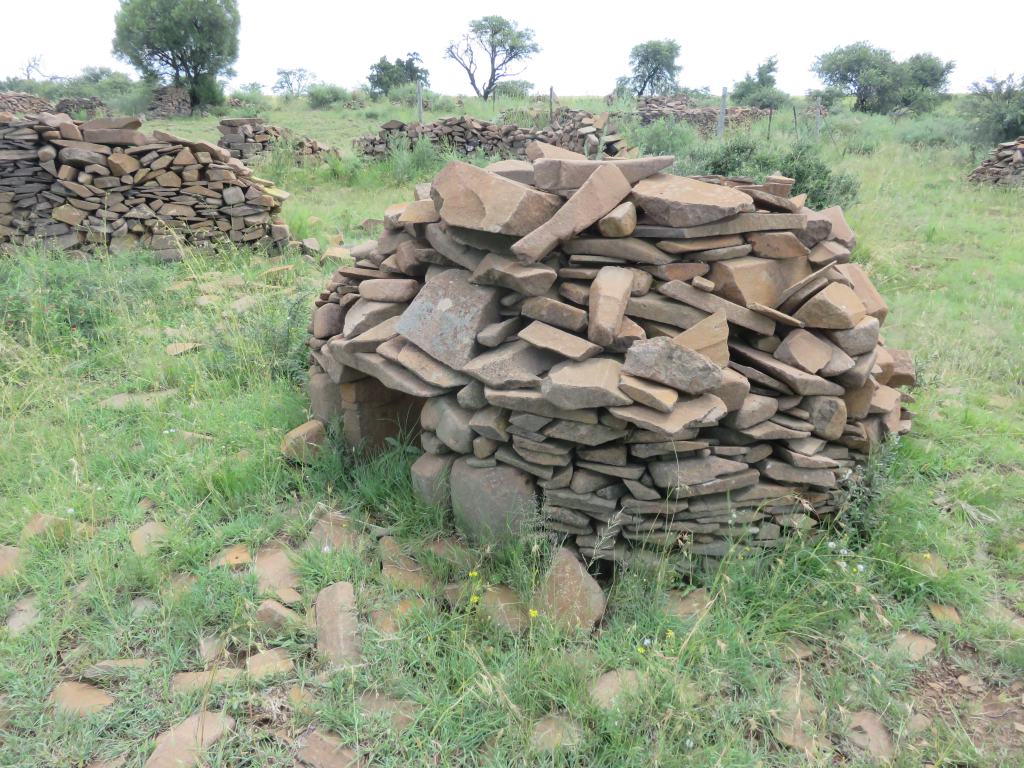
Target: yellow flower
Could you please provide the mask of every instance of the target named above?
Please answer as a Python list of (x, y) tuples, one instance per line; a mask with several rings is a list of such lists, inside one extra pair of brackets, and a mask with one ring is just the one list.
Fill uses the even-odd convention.
[(529, 612), (529, 616), (532, 618), (536, 618), (539, 616), (539, 612), (535, 609), (530, 607)]
[(473, 604), (477, 604), (480, 600), (480, 596), (477, 594), (473, 594), (470, 598), (470, 602)]
[(479, 574), (478, 575), (478, 571), (474, 570), (473, 570), (469, 572), (469, 577), (472, 578), (477, 578)]
[(642, 655), (646, 653), (646, 649), (642, 646), (638, 646), (636, 650), (637, 650), (638, 653)]
[(674, 638), (675, 634), (673, 630), (669, 628), (666, 632), (666, 638), (670, 640)]

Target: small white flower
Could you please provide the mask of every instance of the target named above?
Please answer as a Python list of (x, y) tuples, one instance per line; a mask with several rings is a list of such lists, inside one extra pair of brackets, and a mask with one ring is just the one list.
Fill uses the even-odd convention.
[(66, 513), (70, 515), (73, 514), (74, 514), (74, 508), (69, 507), (68, 509), (67, 507)]
[(838, 561), (837, 564), (840, 569), (845, 570), (848, 568), (847, 563), (844, 561)]
[(864, 564), (858, 563), (856, 566), (857, 571), (860, 572), (864, 572), (865, 568)]
[(846, 556), (850, 554), (849, 550), (845, 548), (841, 548), (839, 552), (841, 555)]
[(834, 550), (837, 546), (835, 542), (829, 540), (828, 544), (828, 548)]
[(646, 647), (650, 647), (652, 644), (652, 640), (649, 638), (644, 638), (642, 641), (643, 646)]
[(692, 739), (688, 738), (687, 738), (684, 743), (686, 748), (688, 749), (692, 749), (694, 747), (694, 743)]

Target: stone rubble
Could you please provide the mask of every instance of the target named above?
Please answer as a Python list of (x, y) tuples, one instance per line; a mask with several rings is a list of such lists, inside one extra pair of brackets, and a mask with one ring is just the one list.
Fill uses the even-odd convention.
[(151, 249), (160, 260), (180, 260), (183, 246), (205, 247), (221, 242), (279, 248), (289, 243), (289, 229), (277, 216), (288, 194), (252, 174), (250, 169), (221, 148), (204, 141), (192, 141), (158, 130), (151, 135), (140, 132), (141, 121), (130, 117), (101, 118), (80, 122), (64, 114), (39, 113), (21, 118), (0, 111), (0, 245), (35, 240), (63, 250), (100, 248), (119, 253), (140, 246)]
[(1015, 187), (1024, 186), (1024, 135), (1016, 139), (998, 144), (988, 155), (984, 161), (969, 174), (968, 180), (973, 182)]
[(291, 131), (267, 123), (260, 117), (236, 117), (222, 119), (217, 127), (221, 135), (217, 145), (228, 150), (232, 157), (248, 163), (281, 144), (288, 146), (293, 152), (298, 162), (307, 157), (320, 159), (329, 154), (337, 155), (337, 150), (315, 139), (296, 135)]
[[(665, 97), (661, 96), (644, 97), (638, 104), (637, 113), (642, 124), (648, 124), (663, 119), (689, 123), (701, 134), (707, 136), (714, 134), (716, 130), (719, 112), (719, 106), (696, 107), (684, 96)], [(769, 117), (769, 110), (755, 107), (731, 106), (726, 108), (726, 129), (749, 129), (752, 122)]]
[[(469, 538), (491, 545), (508, 541), (536, 523), (585, 557), (621, 561), (669, 554), (681, 570), (712, 564), (738, 544), (758, 550), (778, 546), (786, 533), (817, 528), (837, 515), (870, 450), (888, 434), (903, 434), (911, 425), (899, 387), (915, 383), (910, 355), (886, 346), (878, 331), (889, 310), (861, 267), (849, 260), (855, 238), (838, 207), (816, 213), (791, 194), (792, 179), (771, 175), (762, 185), (745, 178), (680, 178), (667, 173), (661, 160), (611, 160), (586, 166), (583, 156), (546, 156), (547, 145), (530, 145), (537, 176), (578, 182), (556, 195), (508, 177), (504, 169), (481, 169), (454, 161), (416, 192), (416, 202), (389, 207), (381, 237), (353, 248), (354, 266), (341, 266), (316, 300), (312, 323), (310, 385), (315, 420), (339, 419), (349, 440), (379, 444), (418, 414), (423, 456), (413, 465), (413, 486), (425, 502), (452, 507), (456, 524)], [(601, 222), (610, 215), (627, 228), (603, 237)], [(622, 216), (621, 206), (633, 206), (635, 216)]]

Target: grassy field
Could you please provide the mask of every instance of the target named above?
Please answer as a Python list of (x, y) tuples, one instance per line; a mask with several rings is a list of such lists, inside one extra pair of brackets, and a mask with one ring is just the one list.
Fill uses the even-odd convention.
[[(434, 591), (417, 602), (383, 578), (373, 548), (328, 552), (301, 548), (317, 514), (329, 507), (392, 529), (402, 545), (426, 567), (434, 584), (468, 580), (474, 595), (499, 582), (528, 595), (544, 571), (549, 545), (526, 539), (512, 552), (467, 551), (446, 560), (426, 545), (451, 534), (449, 519), (412, 501), (406, 472), (413, 452), (402, 445), (366, 464), (342, 448), (303, 470), (282, 462), (277, 447), (283, 433), (306, 418), (304, 339), (311, 300), (332, 271), (292, 253), (270, 259), (238, 252), (158, 266), (145, 253), (81, 261), (27, 249), (0, 264), (0, 544), (19, 545), (25, 524), (41, 513), (67, 522), (26, 541), (19, 574), (0, 579), (0, 613), (24, 629), (0, 628), (0, 766), (80, 766), (124, 755), (129, 768), (143, 766), (157, 735), (202, 706), (231, 713), (238, 727), (205, 757), (208, 766), (292, 766), (292, 740), (312, 724), (334, 733), (379, 766), (734, 766), (871, 765), (854, 713), (875, 712), (894, 742), (893, 766), (1015, 766), (1024, 760), (1024, 326), (1019, 307), (1024, 284), (1024, 222), (1021, 192), (971, 188), (963, 182), (973, 156), (959, 141), (921, 147), (902, 140), (908, 128), (882, 120), (836, 115), (821, 139), (828, 162), (860, 179), (859, 201), (847, 214), (858, 235), (857, 253), (891, 306), (886, 342), (913, 350), (919, 369), (914, 431), (878, 455), (871, 487), (841, 530), (752, 559), (731, 558), (719, 574), (686, 586), (664, 571), (620, 571), (602, 627), (594, 636), (564, 636), (538, 619), (521, 638), (506, 634), (479, 615), (471, 598), (452, 611)], [(254, 618), (260, 595), (251, 570), (214, 564), (220, 552), (239, 543), (251, 554), (274, 540), (295, 547), (303, 610), (326, 584), (354, 581), (363, 628), (365, 663), (348, 674), (326, 674), (304, 626), (269, 634)], [(411, 195), (445, 158), (409, 153), (371, 169), (346, 156), (337, 165), (293, 170), (272, 162), (264, 171), (295, 193), (285, 210), (294, 234), (323, 237), (343, 231), (355, 242), (356, 223)], [(224, 640), (228, 664), (267, 648), (285, 648), (295, 669), (259, 682), (245, 678), (191, 692), (171, 691), (172, 674), (206, 668), (199, 646), (204, 637)], [(56, 711), (49, 698), (55, 685), (103, 659), (148, 658), (149, 665), (101, 685), (115, 700), (103, 711), (81, 718)], [(272, 121), (340, 146), (393, 114), (316, 112), (294, 105), (270, 114)], [(610, 712), (593, 706), (587, 690), (598, 674), (619, 668), (640, 672), (642, 688)], [(550, 713), (562, 713), (578, 727), (578, 744), (551, 754), (530, 748), (534, 723)], [(359, 704), (367, 690), (410, 702), (411, 724), (401, 730)], [(671, 614), (664, 590), (706, 588), (709, 608), (686, 619)], [(129, 546), (129, 534), (152, 519), (170, 529), (164, 546), (142, 557)], [(934, 640), (935, 649), (915, 662), (896, 647), (908, 631)], [(115, 409), (104, 401), (118, 393), (162, 390), (162, 400)], [(214, 117), (160, 125), (189, 136), (215, 137)], [(173, 341), (201, 344), (189, 354), (170, 356), (164, 348)], [(387, 631), (380, 617), (401, 614), (396, 631)]]

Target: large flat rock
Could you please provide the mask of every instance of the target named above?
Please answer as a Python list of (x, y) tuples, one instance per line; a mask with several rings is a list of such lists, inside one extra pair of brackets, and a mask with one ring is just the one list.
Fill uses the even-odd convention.
[(732, 188), (685, 177), (659, 173), (639, 181), (633, 188), (632, 199), (636, 206), (644, 211), (649, 220), (660, 225), (672, 227), (689, 227), (702, 225), (717, 221), (742, 212), (754, 212), (754, 205), (750, 195)]

